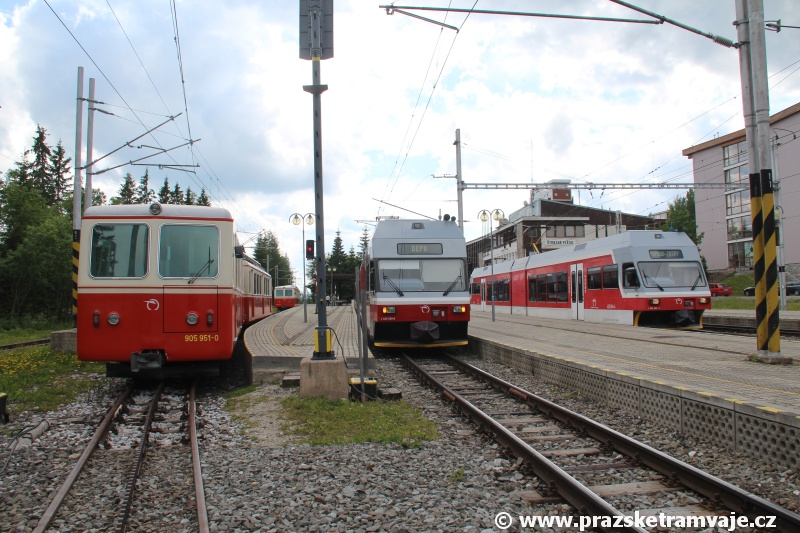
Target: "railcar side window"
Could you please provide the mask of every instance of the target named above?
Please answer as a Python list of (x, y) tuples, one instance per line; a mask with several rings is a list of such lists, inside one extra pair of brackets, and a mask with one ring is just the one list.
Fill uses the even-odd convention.
[(611, 265), (607, 265), (603, 267), (603, 289), (619, 289), (619, 283), (618, 264), (613, 264)]
[(215, 226), (177, 225), (165, 225), (161, 227), (159, 255), (159, 273), (162, 277), (179, 278), (213, 278), (218, 275), (219, 267), (219, 229)]
[(593, 267), (588, 269), (587, 274), (587, 290), (597, 290), (602, 289), (602, 271), (601, 267)]
[(98, 224), (93, 227), (92, 234), (90, 266), (90, 276), (97, 278), (138, 278), (143, 277), (147, 274), (149, 229), (145, 224)]

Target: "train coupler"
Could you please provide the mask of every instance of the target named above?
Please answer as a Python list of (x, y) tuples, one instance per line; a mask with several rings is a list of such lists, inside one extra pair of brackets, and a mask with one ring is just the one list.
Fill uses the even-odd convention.
[(159, 350), (144, 350), (140, 352), (131, 352), (131, 362), (130, 364), (131, 372), (136, 372), (143, 370), (159, 369), (163, 367), (165, 358), (163, 352)]

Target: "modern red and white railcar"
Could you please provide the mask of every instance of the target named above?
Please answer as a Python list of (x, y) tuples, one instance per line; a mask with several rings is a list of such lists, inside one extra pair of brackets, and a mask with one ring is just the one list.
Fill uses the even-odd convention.
[(483, 310), (488, 310), (494, 301), (495, 312), (519, 315), (643, 326), (694, 328), (702, 327), (702, 313), (711, 307), (711, 295), (698, 251), (691, 239), (684, 233), (655, 231), (629, 231), (620, 234), (552, 251), (478, 268), (473, 271), (471, 279), (471, 303)]
[(81, 257), (78, 280), (77, 342), (79, 360), (107, 363), (108, 376), (161, 377), (172, 375), (218, 375), (221, 363), (231, 359), (236, 342), (244, 327), (272, 313), (271, 278), (258, 263), (246, 256), (238, 243), (231, 214), (223, 208), (154, 204), (89, 207), (84, 213), (81, 231)]
[(295, 307), (300, 301), (300, 289), (295, 286), (289, 285), (279, 286), (274, 288), (274, 305), (278, 310), (283, 310)]
[(442, 220), (416, 220), (382, 219), (378, 221), (362, 266), (362, 294), (366, 299), (369, 336), (376, 347), (438, 347), (466, 345), (470, 312), (465, 240), (461, 230), (448, 215)]

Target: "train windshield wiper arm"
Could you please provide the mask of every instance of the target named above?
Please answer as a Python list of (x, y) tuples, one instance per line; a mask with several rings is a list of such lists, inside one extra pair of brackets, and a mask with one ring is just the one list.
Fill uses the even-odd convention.
[(654, 284), (659, 290), (663, 292), (664, 290), (662, 286), (657, 283), (659, 282), (657, 282), (646, 273), (644, 274), (645, 280), (648, 280)]
[(397, 293), (400, 297), (404, 296), (404, 293), (397, 286), (388, 276), (384, 274), (382, 279), (392, 286)]
[(456, 284), (457, 282), (461, 280), (461, 275), (459, 274), (446, 290), (444, 292), (442, 296), (447, 296)]
[(691, 291), (694, 291), (696, 287), (701, 280), (701, 274), (698, 274), (698, 275), (693, 285), (692, 286)]
[(191, 284), (198, 279), (203, 272), (212, 265), (214, 261), (211, 257), (211, 250), (209, 246), (209, 257), (206, 263), (189, 279), (188, 284)]

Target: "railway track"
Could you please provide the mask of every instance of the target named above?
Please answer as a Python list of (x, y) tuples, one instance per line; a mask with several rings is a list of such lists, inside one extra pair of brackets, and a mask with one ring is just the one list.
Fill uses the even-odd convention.
[[(142, 501), (146, 491), (186, 491), (185, 501), (196, 501), (196, 509), (159, 509), (159, 513), (167, 512), (176, 520), (197, 524), (196, 531), (204, 533), (209, 531), (197, 442), (195, 384), (187, 392), (168, 390), (162, 381), (156, 390), (134, 389), (130, 387), (123, 391), (105, 415), (97, 430), (39, 520), (33, 532), (70, 529), (74, 527), (119, 532), (165, 528), (169, 523), (159, 521), (157, 526), (147, 524), (147, 520), (157, 520)], [(117, 514), (112, 517), (96, 510), (105, 508), (104, 504), (92, 505), (109, 499), (119, 502)], [(152, 465), (146, 459), (148, 453), (159, 461)], [(180, 476), (191, 468), (193, 476)], [(180, 481), (192, 478), (192, 485)]]
[[(404, 361), (419, 378), (438, 391), (476, 424), (493, 435), (496, 440), (526, 464), (546, 485), (546, 491), (528, 491), (522, 496), (532, 504), (564, 499), (583, 516), (610, 517), (625, 524), (624, 517), (632, 514), (684, 516), (736, 514), (739, 518), (775, 517), (775, 525), (782, 531), (800, 531), (800, 516), (593, 421), (451, 357), (432, 359), (413, 359), (405, 354)], [(689, 494), (686, 501), (699, 502), (689, 505), (664, 507), (662, 495), (679, 491)], [(628, 531), (642, 531), (632, 526), (621, 528)]]

